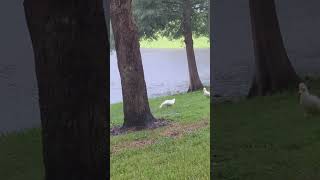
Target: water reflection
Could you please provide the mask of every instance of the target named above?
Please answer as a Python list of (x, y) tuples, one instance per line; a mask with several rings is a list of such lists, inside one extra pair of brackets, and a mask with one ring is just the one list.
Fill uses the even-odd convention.
[[(189, 83), (188, 68), (185, 49), (141, 49), (142, 58), (145, 77), (148, 93), (149, 98), (178, 93), (187, 91)], [(111, 53), (110, 58), (110, 103), (122, 102), (122, 95), (120, 77), (117, 65), (116, 53)], [(195, 49), (195, 53), (197, 62), (198, 72), (201, 80), (204, 85), (210, 85), (210, 49), (208, 48), (206, 49)]]

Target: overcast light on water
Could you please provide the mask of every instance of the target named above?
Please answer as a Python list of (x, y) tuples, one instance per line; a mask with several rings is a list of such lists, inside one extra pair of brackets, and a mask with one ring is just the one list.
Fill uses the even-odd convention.
[[(188, 88), (189, 82), (189, 77), (187, 59), (186, 53), (185, 49), (145, 49), (141, 48), (141, 52), (143, 64), (145, 79), (149, 98), (157, 97), (182, 92), (186, 92)], [(120, 77), (117, 65), (116, 52), (110, 53), (110, 104), (116, 103), (122, 101), (122, 95)], [(204, 85), (210, 85), (210, 51), (209, 47), (204, 49), (195, 49), (195, 53), (198, 71), (201, 80)]]

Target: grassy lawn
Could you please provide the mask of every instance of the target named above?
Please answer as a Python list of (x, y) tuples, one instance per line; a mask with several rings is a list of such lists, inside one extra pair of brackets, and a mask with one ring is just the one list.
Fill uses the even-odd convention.
[(39, 129), (32, 129), (24, 132), (16, 133), (12, 133), (8, 135), (4, 135), (0, 136), (0, 180), (42, 180), (43, 178), (42, 150), (41, 144), (41, 140), (40, 135), (41, 133)]
[[(169, 126), (153, 130), (141, 131), (124, 135), (115, 136), (111, 138), (111, 171), (112, 179), (182, 179), (209, 179), (209, 166), (210, 168), (209, 153), (209, 122), (210, 112), (209, 99), (203, 96), (201, 92), (176, 95), (176, 103), (173, 107), (162, 109), (158, 108), (163, 99), (173, 98), (171, 97), (163, 97), (150, 100), (151, 108), (155, 116), (169, 119), (173, 122)], [(18, 133), (12, 133), (0, 136), (0, 180), (41, 180), (43, 176), (43, 171), (41, 145), (40, 129), (32, 129)], [(111, 106), (111, 125), (120, 125), (122, 122), (122, 104), (116, 104)]]
[[(178, 40), (174, 40), (170, 41), (168, 38), (164, 37), (161, 37), (154, 41), (146, 40), (141, 40), (140, 43), (140, 47), (143, 48), (184, 48), (185, 46), (183, 38), (182, 38)], [(210, 48), (210, 45), (209, 38), (205, 37), (201, 37), (195, 38), (194, 36), (193, 40), (194, 44), (194, 48)]]
[[(320, 117), (304, 118), (302, 109), (299, 105), (298, 93), (285, 93), (267, 97), (260, 97), (233, 104), (229, 103), (220, 104), (214, 107), (214, 132), (211, 137), (215, 147), (213, 156), (214, 160), (214, 178), (221, 180), (225, 179), (240, 180), (286, 180), (311, 180), (320, 179)], [(312, 81), (310, 91), (315, 94), (320, 95), (320, 80)]]
[[(159, 109), (159, 106), (163, 100), (173, 98), (173, 96), (151, 99), (150, 104), (153, 114), (158, 118), (165, 118), (171, 120), (171, 125), (153, 130), (147, 130), (111, 137), (111, 179), (140, 179), (138, 180), (151, 179), (163, 180), (172, 179), (209, 179), (210, 171), (210, 128), (209, 124), (210, 118), (210, 101), (208, 97), (203, 96), (201, 92), (190, 93), (175, 95), (176, 103), (173, 107)], [(111, 106), (111, 126), (117, 125), (121, 125), (123, 120), (122, 109), (122, 104), (116, 104)]]
[[(218, 179), (261, 180), (277, 179), (304, 180), (311, 180), (320, 179), (320, 117), (304, 118), (302, 110), (298, 103), (298, 94), (289, 92), (272, 96), (256, 98), (235, 103), (224, 103), (215, 106), (213, 115), (214, 123), (212, 138), (215, 147), (213, 151), (214, 165), (214, 178)], [(209, 99), (203, 96), (201, 92), (184, 94), (175, 95), (176, 103), (173, 107), (159, 109), (160, 102), (173, 97), (163, 97), (150, 100), (151, 109), (155, 116), (169, 119), (173, 122), (170, 126), (152, 130), (142, 131), (111, 137), (111, 179), (209, 179), (209, 139), (210, 135), (209, 130), (210, 113)], [(43, 171), (42, 166), (40, 140), (40, 130), (33, 129), (22, 133), (16, 133), (0, 137), (0, 179), (11, 180), (20, 180), (24, 179), (41, 180)], [(122, 125), (122, 104), (115, 104), (110, 107), (111, 115), (111, 125)], [(311, 82), (311, 92), (320, 96), (320, 80)]]

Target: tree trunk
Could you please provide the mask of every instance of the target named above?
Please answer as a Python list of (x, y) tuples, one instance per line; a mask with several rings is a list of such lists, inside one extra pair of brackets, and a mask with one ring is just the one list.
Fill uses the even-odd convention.
[(84, 0), (80, 1), (74, 0), (63, 1), (59, 0), (24, 0), (24, 6), (27, 23), (31, 37), (35, 59), (36, 73), (38, 83), (42, 130), (43, 154), (46, 180), (105, 180), (107, 176), (107, 132), (106, 128), (107, 122), (107, 106), (109, 102), (107, 96), (108, 85), (107, 72), (108, 46), (107, 31), (103, 9), (102, 0)]
[(210, 31), (211, 33), (210, 28), (210, 23), (211, 17), (210, 16), (211, 6), (210, 8), (211, 4), (209, 0), (208, 5), (208, 10), (209, 8), (208, 13), (208, 26), (209, 38), (210, 41)]
[(142, 62), (138, 37), (138, 31), (132, 16), (132, 0), (128, 0), (124, 1), (120, 0), (110, 0), (111, 12), (111, 20), (113, 31), (118, 63), (118, 68), (120, 73), (122, 89), (123, 101), (124, 121), (123, 128), (134, 127), (142, 128), (151, 126), (155, 119), (151, 113), (149, 105), (143, 67)]
[(255, 59), (255, 73), (252, 85), (249, 91), (248, 97), (258, 96), (262, 96), (289, 89), (298, 85), (299, 79), (290, 62), (285, 49), (280, 30), (276, 12), (274, 0), (249, 0), (252, 31)]
[(189, 87), (188, 92), (198, 90), (203, 88), (203, 86), (200, 80), (197, 68), (194, 51), (193, 44), (192, 32), (191, 25), (192, 5), (190, 0), (185, 0), (184, 4), (183, 13), (183, 31), (186, 47), (187, 59), (188, 63), (189, 75), (189, 79), (190, 83)]

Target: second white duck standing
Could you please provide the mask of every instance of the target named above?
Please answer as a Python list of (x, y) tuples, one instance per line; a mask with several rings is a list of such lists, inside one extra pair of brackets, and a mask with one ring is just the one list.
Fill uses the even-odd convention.
[(210, 97), (210, 92), (205, 89), (207, 88), (203, 88), (203, 92), (204, 96)]
[(165, 100), (165, 101), (161, 103), (160, 108), (162, 108), (164, 106), (173, 106), (171, 105), (175, 104), (175, 98), (171, 100)]
[(305, 116), (308, 116), (309, 114), (318, 113), (320, 112), (320, 101), (319, 97), (316, 96), (309, 93), (307, 86), (303, 83), (300, 83), (299, 85), (300, 103), (303, 107), (305, 111)]

